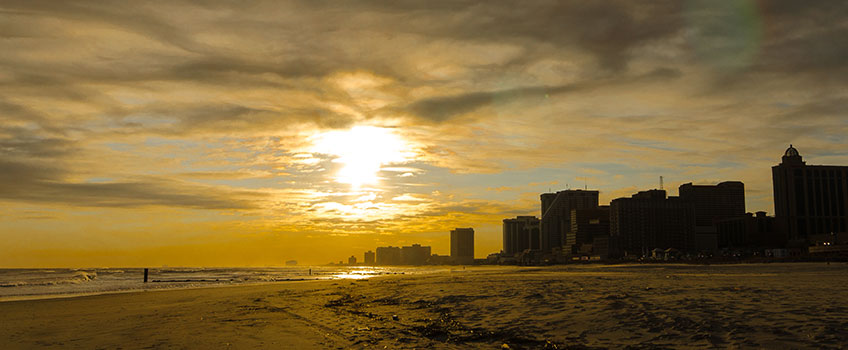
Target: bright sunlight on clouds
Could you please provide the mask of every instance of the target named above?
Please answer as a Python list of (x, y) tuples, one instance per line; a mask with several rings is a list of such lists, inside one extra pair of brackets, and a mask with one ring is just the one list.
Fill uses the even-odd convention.
[(96, 1), (0, 1), (0, 243), (0, 267), (208, 265), (278, 265), (290, 259), (305, 263), (324, 263), (386, 245), (429, 244), (437, 255), (449, 253), (449, 231), (456, 227), (474, 227), (477, 258), (502, 249), (502, 219), (540, 213), (539, 194), (576, 185), (600, 190), (601, 203), (655, 187), (661, 174), (673, 196), (679, 183), (745, 182), (747, 210), (773, 212), (771, 168), (792, 142), (810, 164), (848, 164), (848, 100), (848, 1), (743, 0), (738, 2), (650, 0), (588, 1), (264, 1)]
[(378, 183), (379, 179), (378, 173), (384, 165), (403, 163), (412, 159), (415, 155), (410, 144), (394, 133), (392, 129), (370, 126), (357, 126), (348, 130), (324, 132), (313, 137), (313, 145), (310, 152), (336, 156), (334, 162), (341, 163), (343, 166), (335, 176), (336, 182), (349, 184), (354, 188), (358, 188), (363, 185), (373, 185)]

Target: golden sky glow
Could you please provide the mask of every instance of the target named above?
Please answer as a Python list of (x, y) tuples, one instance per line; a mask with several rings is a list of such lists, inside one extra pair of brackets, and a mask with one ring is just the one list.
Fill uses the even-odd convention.
[(848, 77), (845, 2), (739, 1), (578, 1), (433, 1), (252, 1), (247, 3), (174, 1), (128, 2), (3, 1), (0, 5), (0, 209), (0, 266), (278, 265), (291, 258), (306, 263), (334, 262), (382, 245), (426, 244), (439, 254), (448, 254), (450, 228), (475, 227), (477, 257), (501, 250), (501, 219), (518, 215), (539, 215), (539, 193), (583, 186), (600, 190), (602, 202), (658, 186), (659, 175), (674, 195), (679, 184), (740, 180), (746, 184), (747, 211), (772, 210), (770, 166), (777, 164), (788, 143), (795, 144), (809, 164), (848, 164)]

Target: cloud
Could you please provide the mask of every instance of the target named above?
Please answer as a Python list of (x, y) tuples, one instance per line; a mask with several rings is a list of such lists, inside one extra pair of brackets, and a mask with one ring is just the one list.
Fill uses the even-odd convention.
[[(591, 175), (604, 193), (627, 195), (655, 184), (658, 174), (672, 182), (740, 178), (753, 193), (769, 192), (769, 169), (791, 141), (813, 162), (846, 163), (845, 117), (848, 2), (840, 1), (605, 1), (351, 1), (291, 1), (224, 1), (97, 2), (3, 1), (0, 12), (0, 199), (43, 207), (186, 208), (258, 213), (257, 222), (232, 224), (304, 232), (403, 234), (465, 225), (476, 220), (497, 224), (498, 218), (527, 213), (538, 200), (532, 183), (578, 184), (577, 177)], [(360, 125), (391, 128), (416, 146), (414, 162), (382, 167), (383, 179), (366, 193), (351, 193), (350, 187), (333, 181), (340, 164), (308, 152), (313, 134)], [(751, 208), (768, 208), (768, 196), (758, 196)], [(423, 196), (438, 191), (454, 196)]]
[(168, 206), (201, 209), (257, 209), (256, 200), (261, 199), (263, 194), (245, 190), (229, 191), (209, 186), (201, 186), (161, 178), (149, 177), (133, 181), (83, 182), (64, 181), (58, 176), (63, 170), (48, 166), (0, 159), (0, 199), (50, 204), (58, 204), (76, 207), (107, 207), (130, 208), (153, 206)]
[[(0, 79), (19, 90), (12, 97), (63, 97), (84, 106), (87, 112), (51, 112), (42, 122), (61, 130), (73, 119), (100, 120), (142, 115), (164, 115), (175, 120), (168, 127), (126, 123), (111, 123), (112, 132), (180, 135), (265, 130), (306, 124), (339, 129), (367, 119), (391, 117), (393, 112), (407, 113), (417, 118), (412, 123), (453, 121), (457, 116), (470, 115), (494, 103), (509, 103), (563, 93), (584, 91), (583, 86), (610, 88), (631, 84), (634, 75), (677, 79), (693, 73), (679, 68), (697, 63), (737, 61), (745, 63), (732, 76), (813, 74), (836, 81), (846, 74), (818, 74), (846, 69), (840, 63), (846, 54), (843, 36), (846, 5), (829, 1), (820, 6), (803, 6), (783, 1), (764, 1), (761, 6), (667, 1), (560, 2), (530, 1), (519, 6), (504, 1), (478, 2), (359, 2), (350, 4), (303, 2), (258, 2), (237, 9), (226, 3), (167, 2), (153, 6), (115, 2), (90, 6), (78, 3), (4, 2), (7, 31), (15, 41), (4, 44), (0, 64), (6, 72)], [(378, 112), (360, 108), (350, 94), (325, 83), (327, 78), (339, 72), (365, 71), (397, 83), (382, 88), (398, 97)], [(464, 45), (479, 48), (485, 57), (500, 57), (501, 51), (513, 53), (496, 60), (482, 60), (459, 49)], [(738, 48), (750, 46), (754, 55), (736, 61)], [(81, 35), (67, 38), (59, 28), (74, 27)], [(542, 63), (554, 65), (554, 71), (531, 73)], [(195, 12), (196, 16), (176, 21), (172, 13)], [(760, 36), (739, 39), (739, 32), (754, 29)], [(347, 105), (353, 114), (341, 113), (331, 105)], [(422, 67), (448, 71), (435, 80), (435, 73)], [(47, 54), (46, 48), (65, 53), (58, 58)], [(108, 43), (87, 49), (86, 42)], [(461, 122), (470, 124), (482, 116), (476, 115)], [(35, 22), (53, 31), (36, 30)], [(698, 57), (700, 51), (720, 56)], [(569, 66), (577, 67), (575, 72), (561, 70)]]
[(76, 142), (67, 139), (54, 137), (37, 137), (31, 134), (28, 130), (18, 127), (9, 128), (0, 126), (0, 155), (6, 154), (10, 156), (32, 158), (59, 158), (70, 154), (78, 150)]
[(464, 93), (459, 95), (435, 97), (419, 100), (406, 107), (413, 115), (437, 122), (443, 122), (456, 116), (472, 112), (484, 106), (489, 105), (496, 101), (507, 103), (515, 100), (533, 98), (537, 99), (579, 89), (574, 85), (556, 86), (552, 87), (540, 86), (520, 88), (490, 92), (476, 92)]
[(608, 86), (615, 85), (619, 86), (680, 78), (682, 74), (679, 70), (666, 67), (659, 67), (649, 72), (630, 77), (622, 77), (613, 81), (608, 79), (592, 80), (571, 84), (552, 86), (533, 86), (487, 92), (471, 92), (448, 96), (440, 96), (417, 100), (404, 108), (412, 114), (426, 120), (431, 120), (435, 122), (442, 122), (452, 119), (457, 116), (473, 112), (482, 107), (491, 105), (495, 103), (505, 104), (523, 100), (537, 101), (563, 94), (584, 92), (588, 92)]
[(552, 46), (585, 51), (594, 56), (600, 68), (616, 71), (625, 70), (633, 48), (672, 36), (682, 28), (679, 2), (669, 1), (611, 1), (607, 2), (551, 1), (535, 1), (525, 2), (518, 6), (508, 1), (490, 1), (485, 4), (471, 1), (437, 1), (425, 3), (403, 2), (389, 4), (369, 2), (357, 4), (367, 10), (384, 11), (391, 13), (411, 13), (413, 18), (397, 28), (436, 37), (446, 37), (460, 40), (520, 42), (524, 45)]

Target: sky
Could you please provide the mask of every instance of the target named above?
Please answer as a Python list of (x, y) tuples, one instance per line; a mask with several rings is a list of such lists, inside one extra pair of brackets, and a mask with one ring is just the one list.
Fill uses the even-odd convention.
[(501, 220), (519, 215), (539, 215), (539, 193), (573, 188), (599, 189), (602, 203), (658, 186), (661, 175), (671, 196), (682, 183), (712, 184), (732, 179), (745, 182), (747, 211), (772, 211), (771, 169), (791, 142), (809, 164), (848, 165), (848, 1), (251, 1), (4, 1), (0, 5), (0, 241), (0, 267), (201, 266), (275, 266), (292, 259), (308, 265), (343, 260), (383, 245), (432, 245), (433, 253), (449, 255), (449, 231), (456, 227), (474, 227), (477, 258), (501, 250)]

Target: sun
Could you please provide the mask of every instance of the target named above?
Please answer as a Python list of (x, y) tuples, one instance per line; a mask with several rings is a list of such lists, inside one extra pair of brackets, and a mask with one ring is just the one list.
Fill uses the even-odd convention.
[(319, 134), (312, 138), (312, 146), (311, 152), (338, 156), (334, 161), (343, 165), (335, 177), (337, 182), (349, 184), (355, 188), (365, 185), (372, 185), (379, 182), (379, 173), (383, 165), (408, 161), (410, 155), (408, 143), (395, 133), (395, 129), (371, 126), (357, 126), (345, 131), (332, 131)]

